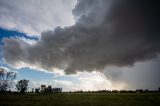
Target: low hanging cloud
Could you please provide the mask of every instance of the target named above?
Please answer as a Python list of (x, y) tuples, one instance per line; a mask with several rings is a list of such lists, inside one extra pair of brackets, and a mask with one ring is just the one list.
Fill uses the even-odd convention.
[(73, 10), (73, 14), (76, 20), (75, 25), (68, 27), (62, 28), (58, 27), (53, 31), (46, 31), (42, 32), (41, 37), (42, 38), (33, 45), (30, 45), (21, 40), (15, 39), (4, 39), (3, 53), (5, 61), (10, 64), (16, 65), (23, 62), (23, 63), (37, 66), (45, 69), (54, 71), (54, 68), (63, 69), (67, 73), (75, 73), (78, 71), (85, 71), (101, 70), (108, 66), (127, 66), (132, 65), (136, 62), (140, 61), (144, 61), (156, 57), (160, 52), (160, 20), (159, 6), (157, 2), (153, 1), (125, 0), (118, 1), (114, 0), (78, 0), (77, 4)]

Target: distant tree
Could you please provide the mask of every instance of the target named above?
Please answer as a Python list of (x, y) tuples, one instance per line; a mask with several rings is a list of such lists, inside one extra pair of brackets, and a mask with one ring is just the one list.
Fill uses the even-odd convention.
[(29, 80), (24, 79), (19, 81), (18, 81), (16, 85), (17, 90), (21, 92), (19, 93), (23, 93), (22, 94), (26, 92), (28, 89), (29, 88), (28, 85)]
[(4, 92), (8, 90), (7, 89), (11, 88), (13, 84), (13, 81), (16, 77), (16, 73), (14, 72), (7, 72), (5, 69), (1, 68), (0, 69), (0, 92)]
[(40, 88), (36, 88), (35, 91), (35, 93), (38, 93), (36, 94), (40, 93)]
[(148, 92), (149, 92), (149, 89), (146, 89), (143, 91)]
[(34, 93), (34, 89), (33, 87), (31, 92)]
[(51, 93), (52, 91), (52, 86), (50, 85), (46, 88), (45, 92)]
[[(53, 87), (52, 92), (57, 93), (58, 93), (62, 92), (62, 88), (54, 88)], [(82, 89), (81, 92), (83, 92)]]
[(136, 92), (138, 93), (142, 93), (143, 91), (143, 89), (137, 89)]
[(41, 92), (44, 93), (46, 89), (46, 85), (41, 85)]
[(160, 87), (158, 87), (158, 92), (160, 92)]

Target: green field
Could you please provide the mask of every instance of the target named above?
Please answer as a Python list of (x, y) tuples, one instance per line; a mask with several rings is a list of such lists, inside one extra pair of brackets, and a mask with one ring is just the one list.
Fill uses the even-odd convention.
[(4, 95), (0, 94), (0, 106), (160, 106), (160, 93), (138, 93), (140, 94), (134, 93), (61, 93), (59, 94), (48, 94), (40, 95), (34, 94), (23, 94), (25, 95), (16, 94)]

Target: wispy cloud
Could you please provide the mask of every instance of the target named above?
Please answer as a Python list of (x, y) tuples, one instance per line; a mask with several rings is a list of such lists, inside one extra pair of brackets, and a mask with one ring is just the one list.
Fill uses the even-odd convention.
[(74, 21), (72, 13), (71, 9), (72, 10), (73, 9), (76, 2), (76, 0), (70, 0), (69, 2), (65, 0), (26, 0), (14, 0), (14, 2), (11, 0), (1, 0), (0, 3), (0, 27), (4, 28), (13, 29), (24, 32), (29, 34), (36, 35), (40, 35), (41, 32), (45, 30), (51, 30), (58, 26), (64, 27), (65, 26), (69, 26), (74, 24)]

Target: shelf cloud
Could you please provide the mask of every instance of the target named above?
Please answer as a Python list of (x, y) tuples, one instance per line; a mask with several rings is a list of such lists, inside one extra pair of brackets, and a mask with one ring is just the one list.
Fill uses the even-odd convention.
[(58, 27), (53, 30), (47, 30), (41, 33), (41, 39), (37, 41), (34, 45), (27, 44), (23, 40), (12, 38), (7, 38), (3, 39), (4, 44), (3, 49), (4, 60), (8, 63), (14, 65), (12, 66), (22, 63), (33, 65), (49, 70), (54, 71), (54, 68), (63, 69), (67, 75), (68, 74), (75, 73), (79, 71), (91, 71), (95, 70), (99, 71), (103, 70), (107, 66), (130, 66), (139, 61), (145, 61), (157, 57), (160, 52), (160, 21), (159, 4), (154, 1), (145, 0), (147, 1), (131, 0), (122, 0), (118, 1), (114, 0), (78, 0), (76, 5), (72, 12), (76, 21), (74, 25), (62, 28)]

